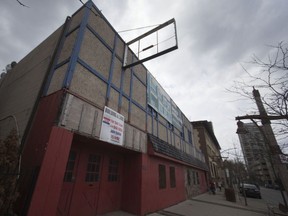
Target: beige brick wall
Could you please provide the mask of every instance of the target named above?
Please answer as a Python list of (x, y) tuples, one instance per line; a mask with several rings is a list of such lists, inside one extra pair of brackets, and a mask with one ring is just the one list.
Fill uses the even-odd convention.
[[(90, 14), (88, 22), (88, 23), (92, 28), (93, 30), (99, 34), (110, 47), (111, 48), (113, 48), (115, 34), (109, 25), (110, 24), (107, 24), (105, 20), (100, 17), (102, 16), (95, 16), (95, 14), (91, 13)], [(93, 8), (94, 13), (96, 13), (97, 15), (97, 13)]]
[(83, 60), (90, 66), (102, 75), (107, 81), (109, 77), (109, 72), (111, 63), (112, 53), (102, 44), (100, 40), (95, 37), (91, 32), (86, 29), (80, 52), (79, 57)]
[(143, 85), (138, 79), (134, 77), (133, 82), (133, 89), (132, 96), (133, 100), (137, 102), (139, 104), (144, 108), (146, 108), (146, 102), (147, 104), (146, 97), (146, 86)]
[(76, 30), (67, 36), (64, 42), (63, 48), (61, 50), (60, 57), (59, 55), (58, 62), (56, 63), (61, 63), (63, 61), (67, 59), (71, 56), (72, 52), (77, 36), (77, 35), (79, 31), (79, 29)]
[(74, 92), (82, 97), (87, 99), (98, 106), (102, 108), (104, 108), (106, 101), (107, 84), (79, 64), (78, 63), (75, 69), (72, 81), (71, 80), (70, 90)]

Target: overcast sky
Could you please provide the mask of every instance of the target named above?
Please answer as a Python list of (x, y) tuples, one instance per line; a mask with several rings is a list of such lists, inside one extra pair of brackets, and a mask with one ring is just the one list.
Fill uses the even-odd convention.
[[(288, 0), (189, 0), (93, 0), (96, 5), (112, 25), (118, 31), (159, 24), (172, 18), (176, 19), (179, 49), (144, 64), (154, 76), (187, 117), (190, 121), (204, 120), (213, 121), (214, 131), (222, 150), (240, 146), (236, 130), (235, 116), (247, 114), (253, 107), (253, 103), (239, 101), (236, 95), (232, 95), (225, 90), (233, 87), (233, 81), (242, 79), (246, 75), (242, 69), (241, 64), (251, 71), (255, 70), (252, 65), (246, 64), (255, 53), (261, 59), (268, 55), (271, 48), (267, 45), (275, 45), (282, 40), (287, 42), (288, 30), (288, 15), (287, 11), (288, 5)], [(12, 61), (19, 61), (57, 28), (64, 23), (66, 16), (70, 16), (83, 4), (78, 0), (21, 0), (21, 2), (29, 7), (23, 7), (15, 0), (0, 0), (0, 67), (1, 71)], [(144, 31), (136, 31), (120, 34), (125, 41), (129, 41), (131, 34), (140, 34)]]

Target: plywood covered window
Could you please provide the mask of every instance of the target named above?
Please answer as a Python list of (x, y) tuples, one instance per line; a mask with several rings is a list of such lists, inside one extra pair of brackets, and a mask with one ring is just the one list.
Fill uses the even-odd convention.
[(159, 164), (158, 170), (159, 174), (159, 189), (165, 189), (166, 187), (166, 169), (165, 165)]
[(199, 179), (199, 175), (198, 172), (194, 171), (193, 172), (193, 183), (194, 185), (198, 185), (200, 183)]
[(191, 184), (191, 181), (190, 170), (187, 170), (187, 183), (190, 187)]
[(88, 163), (87, 165), (85, 181), (88, 182), (95, 182), (99, 181), (99, 177), (100, 165), (101, 158), (100, 155), (90, 154), (88, 159)]
[(113, 182), (117, 182), (119, 179), (119, 160), (110, 158), (109, 165), (108, 180), (108, 181)]
[(175, 171), (175, 167), (170, 167), (170, 186), (171, 188), (175, 188), (176, 186), (176, 180)]

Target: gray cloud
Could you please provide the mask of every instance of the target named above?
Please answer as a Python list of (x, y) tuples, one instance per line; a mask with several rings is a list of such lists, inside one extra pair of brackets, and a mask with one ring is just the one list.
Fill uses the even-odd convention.
[[(234, 80), (242, 78), (246, 75), (239, 64), (249, 61), (254, 53), (262, 59), (267, 55), (271, 48), (265, 45), (273, 45), (287, 38), (288, 33), (287, 18), (288, 1), (284, 0), (267, 1), (257, 0), (216, 0), (177, 0), (123, 0), (119, 1), (111, 0), (94, 0), (94, 2), (117, 31), (162, 23), (175, 16), (177, 25), (179, 44), (179, 49), (175, 51), (145, 63), (147, 69), (152, 73), (190, 120), (201, 120), (205, 119), (213, 121), (216, 135), (223, 149), (230, 148), (233, 142), (237, 143), (235, 116), (241, 115), (253, 105), (252, 103), (232, 102), (238, 99), (233, 95), (226, 93), (225, 89), (230, 88)], [(67, 16), (72, 15), (81, 5), (80, 1), (76, 0), (47, 1), (23, 0), (30, 8), (21, 7), (16, 0), (1, 1), (0, 14), (0, 69), (4, 68), (7, 64), (14, 60), (18, 61), (22, 58), (62, 24)], [(127, 33), (120, 34), (126, 41), (144, 32), (142, 31), (135, 31)], [(247, 65), (248, 69), (255, 70), (252, 65)]]

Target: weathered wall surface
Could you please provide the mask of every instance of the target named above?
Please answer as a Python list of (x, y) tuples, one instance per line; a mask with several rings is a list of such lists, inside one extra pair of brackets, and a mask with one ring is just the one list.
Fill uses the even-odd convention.
[[(16, 118), (19, 126), (20, 134), (21, 138), (27, 125), (27, 124), (32, 112), (33, 107), (36, 101), (41, 87), (44, 79), (55, 48), (61, 32), (62, 27), (61, 27), (51, 35), (43, 42), (39, 45), (24, 58), (10, 71), (6, 75), (3, 79), (1, 83), (0, 90), (0, 119), (4, 118), (9, 115), (14, 115)], [(0, 122), (0, 130), (2, 134), (6, 134), (6, 131), (11, 129), (6, 127), (6, 122)]]

